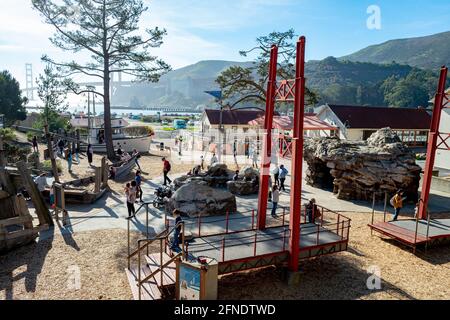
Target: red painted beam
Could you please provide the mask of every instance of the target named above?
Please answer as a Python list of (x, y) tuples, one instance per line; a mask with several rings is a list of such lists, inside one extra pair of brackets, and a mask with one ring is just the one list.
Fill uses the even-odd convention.
[(260, 175), (258, 207), (258, 224), (257, 226), (259, 230), (265, 229), (266, 221), (266, 216), (268, 196), (268, 187), (270, 171), (272, 142), (272, 131), (275, 102), (276, 82), (278, 47), (274, 45), (271, 49), (271, 53), (269, 67), (269, 75), (267, 87), (266, 103), (265, 120), (265, 124), (263, 136), (263, 145), (260, 169)]
[(290, 231), (291, 229), (289, 244), (290, 257), (289, 258), (289, 270), (294, 271), (298, 270), (300, 232), (301, 206), (302, 176), (303, 150), (303, 134), (304, 118), (305, 96), (305, 79), (304, 75), (305, 69), (305, 53), (306, 39), (302, 36), (297, 43), (296, 72), (295, 87), (294, 110), (294, 126), (292, 144), (291, 188), (290, 207), (291, 211), (290, 224)]
[(435, 99), (435, 103), (432, 118), (430, 131), (427, 150), (427, 156), (423, 179), (421, 197), (419, 207), (419, 215), (420, 219), (427, 219), (427, 212), (432, 176), (432, 172), (434, 167), (435, 157), (437, 146), (437, 142), (439, 135), (439, 128), (442, 110), (444, 108), (445, 88), (448, 70), (446, 67), (442, 67), (441, 69), (439, 82)]

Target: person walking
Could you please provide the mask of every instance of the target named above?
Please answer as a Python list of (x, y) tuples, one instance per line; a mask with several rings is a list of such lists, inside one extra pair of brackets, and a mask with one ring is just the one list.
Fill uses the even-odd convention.
[(313, 197), (306, 205), (306, 213), (308, 218), (308, 222), (311, 223), (315, 223), (315, 219), (317, 215), (318, 211), (317, 204), (316, 206), (316, 201)]
[(37, 135), (33, 136), (32, 142), (33, 150), (34, 152), (38, 152), (38, 147), (37, 136), (35, 136)]
[(200, 158), (201, 164), (200, 162), (201, 170), (204, 170), (204, 157), (202, 154)]
[(406, 197), (403, 198), (404, 193), (401, 189), (397, 191), (397, 192), (391, 199), (391, 205), (393, 205), (394, 209), (393, 221), (397, 221), (398, 219), (398, 217), (403, 206), (403, 201), (406, 200)]
[(163, 185), (166, 186), (168, 181), (169, 185), (170, 183), (171, 185), (172, 181), (168, 176), (168, 172), (169, 173), (171, 169), (171, 165), (169, 161), (164, 157), (162, 158), (163, 164), (163, 172), (164, 180)]
[(93, 158), (93, 148), (91, 144), (88, 144), (87, 151), (88, 162), (90, 166), (92, 166)]
[(59, 152), (61, 156), (62, 157), (63, 157), (64, 145), (65, 147), (64, 141), (61, 139), (59, 139), (58, 144)]
[(269, 174), (269, 180), (268, 182), (269, 188), (268, 201), (270, 202), (272, 201), (272, 197), (273, 185), (272, 178)]
[(280, 171), (278, 165), (276, 165), (272, 172), (274, 180), (274, 184), (277, 185), (279, 185), (279, 175)]
[(258, 153), (256, 149), (253, 151), (252, 158), (252, 167), (258, 168), (258, 163), (257, 165), (258, 159)]
[(272, 208), (271, 215), (273, 218), (277, 218), (278, 217), (276, 213), (277, 207), (278, 207), (279, 197), (280, 193), (279, 195), (278, 187), (277, 185), (273, 185), (272, 190)]
[(283, 166), (285, 165), (280, 165), (279, 179), (280, 185), (280, 191), (286, 191), (284, 183), (285, 183), (286, 177), (288, 173), (288, 170)]
[(67, 158), (66, 158), (68, 166), (68, 172), (71, 173), (72, 173), (72, 165), (73, 159), (72, 152), (69, 148), (67, 155)]
[(135, 179), (137, 192), (137, 197), (139, 197), (141, 203), (143, 203), (142, 197), (143, 193), (141, 186), (142, 180), (141, 174), (140, 170), (137, 170), (135, 175)]
[(77, 144), (75, 148), (75, 152), (77, 163), (80, 164), (80, 161), (79, 156), (80, 150), (78, 144)]
[(173, 215), (175, 219), (175, 230), (171, 247), (171, 250), (178, 252), (181, 250), (179, 246), (180, 242), (180, 238), (182, 229), (182, 225), (181, 224), (183, 221), (181, 217), (181, 211), (177, 209), (176, 208), (173, 212)]
[(125, 192), (127, 204), (128, 214), (129, 217), (134, 217), (135, 215), (135, 209), (134, 204), (136, 200), (136, 194), (137, 190), (136, 189), (136, 183), (137, 182), (133, 181), (131, 183), (127, 183), (125, 188)]
[(132, 155), (132, 157), (135, 157), (135, 163), (139, 169), (139, 171), (143, 171), (142, 170), (141, 168), (138, 160), (139, 160), (141, 156), (137, 150), (135, 149), (134, 148)]

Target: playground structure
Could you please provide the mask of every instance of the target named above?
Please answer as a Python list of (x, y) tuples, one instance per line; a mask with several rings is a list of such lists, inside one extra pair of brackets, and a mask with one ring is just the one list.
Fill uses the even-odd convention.
[[(318, 212), (313, 213), (315, 220), (308, 221), (301, 205), (303, 134), (304, 125), (305, 83), (304, 71), (306, 38), (302, 36), (297, 43), (296, 76), (295, 80), (284, 80), (276, 82), (278, 49), (274, 44), (271, 49), (262, 150), (258, 204), (257, 210), (243, 216), (241, 223), (234, 223), (228, 212), (224, 218), (212, 222), (199, 216), (194, 222), (186, 220), (175, 226), (166, 225), (165, 229), (154, 237), (149, 237), (148, 228), (148, 203), (142, 204), (137, 213), (145, 207), (147, 228), (146, 237), (137, 241), (137, 249), (131, 250), (130, 229), (130, 221), (128, 221), (128, 264), (125, 270), (135, 299), (154, 300), (173, 297), (173, 288), (176, 283), (177, 264), (184, 261), (200, 260), (203, 256), (218, 262), (218, 274), (223, 274), (274, 265), (287, 267), (294, 277), (298, 269), (299, 260), (347, 250), (351, 219), (323, 207), (318, 207)], [(294, 120), (292, 142), (292, 162), (291, 175), (296, 178), (291, 180), (290, 208), (284, 208), (280, 224), (266, 226), (266, 219), (269, 185), (270, 166), (272, 147), (272, 133), (275, 102), (294, 102)], [(182, 228), (182, 236), (180, 252), (169, 251), (170, 236), (174, 234), (175, 228)], [(149, 245), (159, 243), (159, 253), (149, 254)], [(206, 233), (201, 227), (211, 223)], [(131, 263), (137, 258), (137, 265)], [(208, 269), (207, 265), (201, 267)]]
[(450, 219), (432, 219), (428, 207), (436, 150), (450, 150), (450, 133), (439, 132), (442, 110), (446, 108), (450, 108), (450, 96), (445, 92), (448, 69), (444, 66), (441, 70), (433, 112), (427, 150), (427, 156), (423, 179), (421, 196), (419, 202), (418, 212), (415, 219), (408, 219), (396, 221), (387, 221), (385, 216), (383, 222), (374, 223), (373, 218), (369, 226), (372, 230), (389, 237), (398, 242), (413, 248), (414, 253), (419, 245), (423, 245), (427, 248), (430, 245), (445, 243), (450, 242)]

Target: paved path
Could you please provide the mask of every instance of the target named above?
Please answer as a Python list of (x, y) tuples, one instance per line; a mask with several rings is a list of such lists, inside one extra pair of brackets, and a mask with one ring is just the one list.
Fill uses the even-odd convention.
[[(94, 230), (120, 228), (127, 229), (127, 211), (123, 194), (108, 194), (92, 205), (67, 205), (71, 224), (66, 228), (61, 228), (62, 232), (77, 232)], [(371, 214), (372, 210), (372, 203), (361, 201), (346, 201), (340, 200), (331, 192), (311, 187), (303, 183), (302, 199), (306, 201), (312, 197), (316, 198), (317, 203), (329, 209), (340, 212), (358, 212)], [(251, 210), (257, 209), (257, 196), (237, 197), (238, 211), (241, 212), (240, 217), (246, 219), (234, 219), (230, 221), (229, 229), (241, 230), (243, 222), (246, 226), (251, 224)], [(441, 212), (450, 211), (450, 194), (439, 192), (432, 192), (430, 206), (430, 212)], [(149, 234), (154, 234), (164, 229), (164, 213), (149, 205)], [(142, 188), (144, 192), (144, 201), (151, 202), (154, 197), (154, 190), (162, 181), (162, 176), (150, 181), (144, 181)], [(202, 218), (203, 230), (218, 231), (224, 229), (224, 222), (217, 217)], [(145, 207), (137, 215), (136, 219), (131, 220), (131, 229), (145, 232), (146, 228), (145, 221)], [(289, 186), (286, 192), (281, 192), (279, 207), (289, 207)], [(412, 205), (407, 205), (402, 212), (413, 216), (414, 209)], [(378, 202), (375, 207), (376, 211), (383, 212), (384, 203)], [(286, 167), (290, 169), (290, 161), (283, 161)], [(287, 177), (286, 186), (290, 185), (290, 176)], [(393, 210), (388, 204), (388, 212)], [(269, 210), (272, 204), (268, 203)], [(268, 220), (272, 219), (268, 214)], [(208, 220), (213, 221), (208, 224)]]

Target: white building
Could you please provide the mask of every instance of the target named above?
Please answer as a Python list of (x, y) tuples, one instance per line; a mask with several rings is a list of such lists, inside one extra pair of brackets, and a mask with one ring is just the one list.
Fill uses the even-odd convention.
[(349, 140), (366, 140), (373, 133), (379, 129), (389, 127), (395, 131), (403, 142), (411, 146), (425, 147), (427, 143), (431, 120), (431, 117), (425, 109), (419, 108), (415, 109), (407, 108), (399, 108), (377, 107), (358, 106), (336, 105), (327, 104), (318, 108), (317, 115), (319, 119), (339, 128), (339, 138)]

